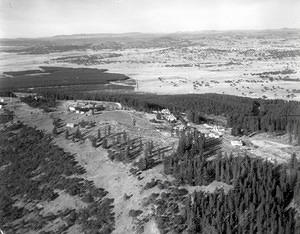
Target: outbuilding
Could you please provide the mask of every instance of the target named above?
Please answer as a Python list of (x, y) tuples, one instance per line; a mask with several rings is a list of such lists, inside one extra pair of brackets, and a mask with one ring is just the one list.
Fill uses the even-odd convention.
[(243, 146), (243, 144), (241, 140), (232, 140), (231, 143), (232, 146)]
[(220, 136), (214, 133), (210, 133), (207, 135), (211, 138), (216, 138), (216, 139), (220, 137)]
[(68, 123), (67, 122), (66, 127), (73, 128), (75, 127), (75, 124), (73, 123)]
[(73, 112), (76, 111), (75, 107), (71, 106), (69, 106), (69, 111)]

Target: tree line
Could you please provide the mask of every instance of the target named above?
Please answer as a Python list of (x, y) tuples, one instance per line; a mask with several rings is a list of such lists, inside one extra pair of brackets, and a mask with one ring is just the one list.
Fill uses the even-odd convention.
[(150, 112), (154, 110), (159, 110), (167, 108), (179, 118), (182, 114), (182, 111), (186, 113), (189, 120), (195, 123), (201, 123), (207, 121), (207, 115), (224, 115), (227, 119), (227, 125), (232, 128), (232, 135), (246, 135), (257, 131), (268, 132), (287, 132), (288, 124), (293, 130), (289, 131), (299, 144), (300, 142), (300, 130), (298, 131), (300, 123), (300, 103), (295, 101), (257, 99), (221, 94), (196, 94), (174, 95), (161, 95), (149, 94), (127, 93), (104, 92), (98, 93), (90, 93), (75, 91), (68, 89), (61, 90), (40, 90), (41, 94), (47, 97), (53, 97), (66, 100), (73, 99), (84, 99), (106, 101), (119, 102), (125, 106), (133, 108), (139, 111), (143, 111)]
[[(201, 191), (196, 191), (188, 196), (184, 200), (184, 210), (181, 214), (184, 230), (191, 234), (198, 233), (284, 233), (298, 233), (300, 230), (300, 221), (297, 217), (295, 207), (300, 205), (300, 165), (295, 154), (293, 154), (289, 163), (281, 165), (269, 162), (260, 158), (254, 158), (247, 155), (227, 155), (226, 153), (216, 152), (205, 154), (207, 150), (206, 141), (205, 137), (198, 133), (190, 133), (182, 135), (176, 152), (171, 156), (164, 159), (164, 170), (166, 174), (172, 174), (176, 179), (180, 185), (190, 185), (195, 186), (208, 185), (214, 181), (220, 181), (233, 186), (227, 194), (224, 189), (217, 189), (214, 193), (209, 193)], [(167, 226), (175, 228), (178, 224), (174, 223), (171, 219), (158, 215), (158, 220), (163, 219)], [(179, 211), (172, 210), (170, 217), (176, 216)], [(208, 148), (212, 147), (215, 148), (217, 144), (211, 144)]]

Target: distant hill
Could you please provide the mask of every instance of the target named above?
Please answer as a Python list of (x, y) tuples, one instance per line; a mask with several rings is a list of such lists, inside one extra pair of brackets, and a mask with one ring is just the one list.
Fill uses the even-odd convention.
[(29, 40), (46, 40), (69, 39), (77, 39), (100, 38), (123, 38), (127, 37), (132, 38), (141, 38), (158, 37), (179, 35), (182, 36), (187, 35), (191, 35), (224, 34), (236, 33), (247, 34), (258, 34), (281, 33), (300, 33), (300, 29), (294, 28), (282, 28), (280, 29), (276, 29), (254, 30), (226, 30), (222, 31), (220, 30), (210, 30), (188, 31), (181, 31), (169, 33), (146, 33), (138, 32), (116, 33), (84, 33), (80, 34), (60, 35), (51, 36), (47, 37), (27, 38), (0, 38), (0, 42), (14, 40), (12, 41)]

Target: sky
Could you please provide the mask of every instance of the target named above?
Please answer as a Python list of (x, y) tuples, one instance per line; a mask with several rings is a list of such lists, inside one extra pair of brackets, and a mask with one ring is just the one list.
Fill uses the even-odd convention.
[(41, 37), (57, 35), (77, 34), (84, 33), (111, 33), (142, 32), (165, 33), (183, 31), (220, 30), (262, 29), (285, 28), (300, 28), (300, 0), (0, 0), (0, 38), (29, 37)]

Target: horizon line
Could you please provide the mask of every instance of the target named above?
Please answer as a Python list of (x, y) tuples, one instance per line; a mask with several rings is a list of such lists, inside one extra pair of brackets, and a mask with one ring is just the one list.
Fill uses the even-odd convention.
[(159, 34), (165, 35), (172, 34), (190, 34), (208, 32), (224, 32), (251, 31), (267, 31), (288, 30), (300, 30), (300, 28), (294, 27), (288, 28), (290, 27), (282, 27), (278, 28), (274, 28), (256, 29), (214, 29), (192, 30), (183, 31), (165, 32), (138, 32), (140, 31), (134, 32), (135, 31), (129, 32), (109, 32), (89, 33), (85, 33), (63, 34), (57, 34), (46, 36), (42, 36), (32, 37), (28, 36), (12, 37), (0, 37), (0, 40), (13, 40), (40, 39), (55, 38), (62, 37), (83, 36), (89, 36), (96, 35), (94, 36), (101, 35), (105, 35), (110, 36), (116, 35), (137, 34), (143, 35), (150, 34), (156, 35)]

